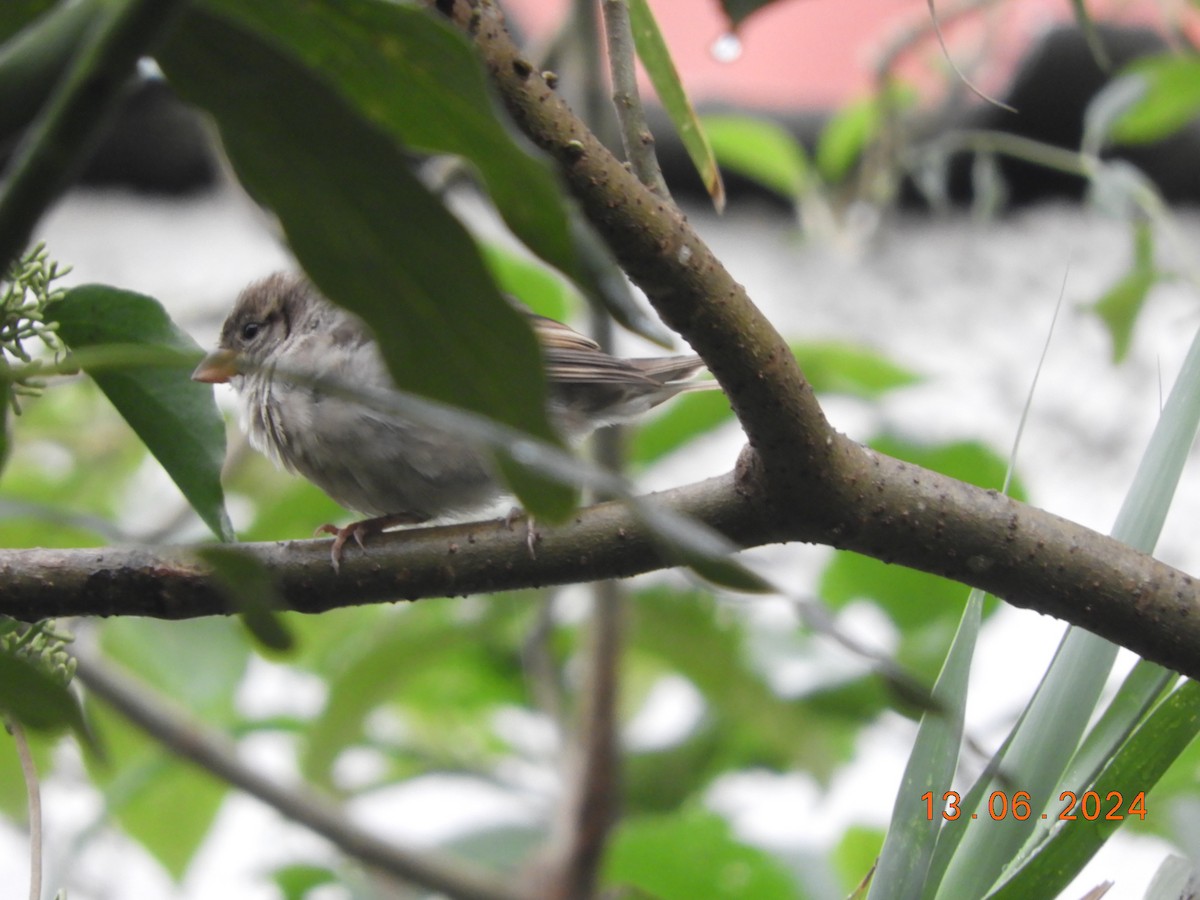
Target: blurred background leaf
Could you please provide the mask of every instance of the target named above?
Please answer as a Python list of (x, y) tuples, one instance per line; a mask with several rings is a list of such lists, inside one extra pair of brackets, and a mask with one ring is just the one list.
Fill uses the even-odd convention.
[(799, 888), (783, 866), (764, 852), (740, 843), (733, 837), (728, 823), (714, 814), (694, 810), (668, 817), (642, 817), (626, 819), (617, 831), (605, 864), (605, 880), (614, 887), (625, 887), (664, 900), (692, 900), (701, 896), (718, 900), (804, 900)]

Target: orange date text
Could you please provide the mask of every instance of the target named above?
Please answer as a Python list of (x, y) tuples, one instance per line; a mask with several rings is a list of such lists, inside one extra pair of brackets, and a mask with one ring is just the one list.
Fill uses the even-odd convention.
[[(948, 822), (962, 818), (977, 819), (985, 816), (997, 821), (1010, 818), (1023, 821), (1035, 816), (1030, 793), (1023, 791), (1009, 792), (997, 790), (988, 795), (987, 801), (979, 811), (971, 813), (963, 811), (961, 794), (953, 790), (942, 793), (940, 807), (935, 807), (935, 794), (928, 790), (918, 798), (925, 804), (926, 818), (931, 821), (937, 813)], [(1138, 817), (1144, 821), (1146, 814), (1145, 791), (1136, 792), (1126, 806), (1124, 795), (1118, 791), (1110, 791), (1102, 796), (1100, 791), (1090, 790), (1080, 795), (1071, 791), (1063, 791), (1059, 797), (1060, 806), (1056, 816), (1057, 821), (1095, 820), (1120, 821), (1127, 817)], [(1052, 810), (1040, 814), (1040, 819), (1047, 819), (1053, 814)]]

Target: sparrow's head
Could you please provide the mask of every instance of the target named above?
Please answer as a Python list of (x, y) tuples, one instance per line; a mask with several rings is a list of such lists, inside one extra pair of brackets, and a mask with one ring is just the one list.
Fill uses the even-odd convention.
[(285, 342), (307, 310), (315, 301), (313, 287), (301, 276), (288, 273), (275, 273), (246, 287), (239, 296), (234, 308), (224, 323), (217, 349), (204, 358), (192, 375), (193, 380), (210, 383), (227, 383), (244, 373), (263, 368)]

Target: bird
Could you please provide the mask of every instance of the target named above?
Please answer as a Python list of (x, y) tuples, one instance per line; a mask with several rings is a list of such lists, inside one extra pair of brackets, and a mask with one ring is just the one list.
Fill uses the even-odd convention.
[[(284, 469), (308, 479), (340, 505), (366, 517), (345, 526), (323, 525), (316, 532), (334, 535), (331, 554), (334, 569), (339, 570), (346, 542), (351, 538), (363, 549), (366, 536), (397, 526), (456, 520), (494, 505), (506, 495), (486, 449), (464, 440), (460, 435), (347, 399), (347, 390), (330, 391), (331, 384), (387, 391), (397, 391), (372, 333), (361, 319), (325, 298), (305, 275), (278, 271), (246, 286), (222, 326), (217, 348), (204, 357), (191, 376), (197, 382), (232, 385), (240, 400), (241, 422), (252, 446)], [(548, 387), (548, 416), (563, 440), (576, 444), (599, 427), (628, 421), (681, 393), (716, 388), (716, 381), (695, 379), (706, 369), (698, 355), (622, 359), (607, 353), (594, 341), (558, 321), (523, 310), (541, 348)]]

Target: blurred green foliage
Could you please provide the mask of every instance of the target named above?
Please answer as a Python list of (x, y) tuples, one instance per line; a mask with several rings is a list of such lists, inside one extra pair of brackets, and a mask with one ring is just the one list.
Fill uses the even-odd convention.
[[(402, 321), (395, 356), (415, 346), (448, 369), (466, 347), (465, 381), (450, 377), (429, 392), (450, 398), (511, 400), (510, 419), (537, 427), (529, 380), (494, 377), (514, 365), (504, 311), (479, 317), (476, 288), (486, 279), (488, 296), (509, 290), (545, 314), (565, 318), (581, 296), (604, 294), (583, 262), (572, 211), (547, 164), (511, 135), (461, 37), (412, 7), (375, 3), (198, 2), (159, 60), (178, 88), (215, 112), (243, 178), (278, 212), (299, 256), (344, 300), (387, 298), (361, 311), (387, 320), (394, 286), (420, 270), (426, 303)], [(586, 616), (569, 590), (550, 597), (540, 592), (345, 609), (317, 616), (267, 615), (256, 637), (274, 645), (267, 662), (248, 633), (231, 620), (163, 622), (128, 619), (95, 624), (103, 652), (198, 720), (237, 739), (261, 734), (285, 738), (297, 770), (312, 786), (349, 801), (426, 774), (453, 773), (521, 795), (529, 784), (513, 772), (536, 772), (543, 783), (559, 774), (544, 748), (505, 720), (515, 716), (559, 742), (582, 704), (580, 670)], [(622, 821), (603, 867), (607, 883), (663, 898), (806, 897), (821, 879), (845, 893), (858, 886), (883, 842), (876, 829), (853, 825), (840, 838), (832, 857), (798, 877), (778, 854), (751, 846), (705, 804), (721, 779), (747, 771), (802, 772), (826, 787), (852, 758), (866, 731), (895, 709), (913, 717), (930, 710), (898, 699), (865, 659), (831, 672), (825, 630), (806, 626), (797, 608), (765, 620), (755, 614), (786, 599), (739, 600), (662, 577), (633, 583), (622, 664), (621, 727), (634, 720), (663, 686), (686, 684), (701, 701), (689, 727), (649, 745), (625, 747)], [(148, 517), (144, 494), (161, 473), (145, 445), (89, 379), (61, 380), (5, 426), (0, 479), (0, 546), (69, 547), (192, 539), (202, 531), (183, 496), (166, 500)], [(227, 787), (175, 758), (100, 703), (89, 699), (85, 711), (107, 750), (106, 761), (88, 756), (88, 772), (110, 816), (177, 880), (187, 872), (227, 796)], [(800, 203), (817, 183), (842, 187), (915, 99), (907, 88), (895, 87), (837, 112), (810, 157), (773, 124), (734, 116), (705, 119), (718, 161)], [(816, 594), (835, 613), (858, 602), (882, 612), (896, 630), (895, 660), (921, 684), (937, 675), (967, 593), (960, 585), (848, 554), (836, 554), (817, 579)], [(242, 540), (308, 537), (315, 526), (347, 515), (314, 487), (275, 470), (236, 439), (225, 487)], [(410, 150), (464, 152), (526, 248), (518, 252), (484, 245), (443, 217), (439, 198), (399, 169)], [(870, 404), (919, 378), (868, 347), (809, 342), (793, 348), (814, 388)], [(1194, 61), (1165, 60), (1130, 71), (1142, 89), (1110, 135), (1131, 142), (1165, 133), (1195, 115)], [(684, 397), (633, 436), (630, 455), (637, 465), (652, 464), (733, 422), (727, 399), (713, 392)], [(881, 434), (874, 448), (983, 486), (1000, 487), (1006, 464), (995, 452), (972, 442), (930, 446)], [(1099, 302), (1120, 356), (1149, 287), (1163, 276), (1153, 261), (1153, 221), (1137, 220), (1131, 273)], [(550, 830), (549, 816), (525, 833), (484, 821), (454, 846), (514, 869)], [(264, 875), (287, 897), (302, 897), (347, 875), (302, 859)], [(0, 811), (19, 821), (25, 796), (12, 754), (0, 751)], [(261, 711), (240, 701), (267, 667), (308, 702), (270, 696)], [(1159, 787), (1168, 797), (1193, 792), (1198, 751), (1192, 746)], [(3, 6), (0, 40), (51, 4), (25, 1)], [(148, 338), (162, 323), (155, 308), (134, 300), (140, 311), (122, 341)], [(55, 728), (79, 722), (56, 694), (35, 704)], [(55, 736), (34, 733), (31, 748), (42, 771), (54, 771)], [(782, 688), (776, 674), (786, 664), (814, 673), (802, 687)], [(733, 25), (766, 3), (727, 2)], [(252, 588), (259, 574), (229, 567), (230, 578)], [(7, 668), (0, 679), (25, 686), (25, 672)], [(1166, 817), (1153, 816), (1144, 827), (1167, 833)], [(119, 317), (103, 313), (89, 318), (99, 328)], [(76, 349), (96, 342), (76, 334), (67, 341)]]

